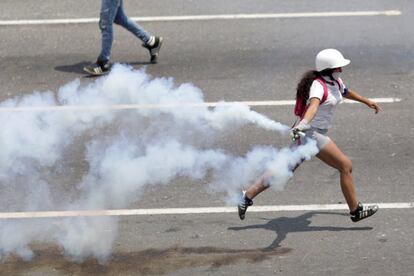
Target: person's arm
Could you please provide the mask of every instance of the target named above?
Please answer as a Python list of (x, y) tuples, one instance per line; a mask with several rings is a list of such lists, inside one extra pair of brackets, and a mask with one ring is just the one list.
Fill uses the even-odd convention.
[(292, 128), (291, 132), (291, 136), (295, 139), (299, 138), (298, 137), (296, 133), (299, 131), (299, 132), (303, 132), (311, 128), (310, 123), (311, 121), (315, 116), (317, 112), (318, 108), (320, 104), (320, 99), (316, 98), (310, 98), (310, 102), (305, 114), (301, 121), (294, 127)]
[(320, 104), (321, 100), (320, 99), (315, 97), (316, 98), (311, 98), (310, 101), (308, 108), (303, 118), (304, 119), (309, 123), (315, 116), (318, 110), (318, 108)]
[(346, 94), (344, 96), (345, 98), (366, 104), (368, 107), (374, 109), (376, 114), (380, 111), (382, 111), (382, 109), (377, 103), (366, 98), (360, 95), (356, 92), (352, 90), (348, 90)]
[(319, 82), (315, 80), (314, 80), (310, 88), (309, 95), (309, 104), (305, 113), (303, 117), (299, 123), (295, 126), (293, 127), (291, 131), (291, 136), (295, 139), (299, 138), (298, 137), (298, 132), (305, 132), (305, 131), (310, 129), (311, 128), (310, 123), (312, 121), (316, 114), (324, 94), (324, 89), (323, 85)]

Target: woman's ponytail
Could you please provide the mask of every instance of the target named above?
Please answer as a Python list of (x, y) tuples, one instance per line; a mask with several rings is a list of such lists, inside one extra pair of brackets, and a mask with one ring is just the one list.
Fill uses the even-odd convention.
[(305, 72), (302, 77), (297, 86), (296, 100), (297, 99), (302, 99), (304, 102), (301, 104), (305, 105), (309, 97), (309, 91), (311, 86), (313, 82), (320, 74), (318, 71), (312, 70), (308, 70), (310, 71)]

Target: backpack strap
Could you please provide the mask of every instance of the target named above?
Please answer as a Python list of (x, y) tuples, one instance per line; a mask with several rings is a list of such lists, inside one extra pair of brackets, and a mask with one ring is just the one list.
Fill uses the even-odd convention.
[(341, 92), (342, 90), (342, 86), (340, 81), (335, 79), (335, 81), (337, 84), (341, 93), (343, 92)]
[(342, 79), (338, 77), (338, 79), (336, 79), (337, 85), (338, 83), (339, 89), (340, 91), (343, 96), (347, 94), (348, 90), (344, 83), (343, 83)]
[[(320, 104), (324, 103), (327, 99), (328, 95), (328, 88), (326, 82), (323, 78), (319, 77), (314, 80), (317, 80), (323, 87), (324, 93), (322, 98), (320, 102)], [(339, 83), (338, 84), (339, 86)]]

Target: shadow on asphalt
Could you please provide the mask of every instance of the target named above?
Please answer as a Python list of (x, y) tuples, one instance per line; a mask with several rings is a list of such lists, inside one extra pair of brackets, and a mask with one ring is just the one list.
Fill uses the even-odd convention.
[[(83, 69), (83, 68), (92, 63), (89, 61), (83, 61), (70, 65), (66, 65), (56, 66), (54, 69), (57, 71), (68, 73), (78, 74), (79, 75), (84, 75), (81, 77), (86, 78), (95, 78), (100, 76), (95, 76), (87, 74)], [(148, 61), (144, 62), (136, 62), (128, 63), (121, 62), (119, 63), (134, 66), (152, 65), (155, 64)]]
[(78, 63), (70, 65), (66, 65), (56, 66), (54, 69), (57, 71), (69, 73), (82, 74), (87, 74), (83, 71), (83, 67), (90, 64), (92, 62), (85, 61), (83, 61)]
[(297, 232), (331, 231), (335, 232), (340, 231), (363, 231), (372, 230), (372, 227), (344, 227), (322, 226), (310, 226), (312, 221), (310, 220), (313, 216), (318, 214), (335, 215), (339, 215), (349, 217), (349, 216), (342, 213), (324, 212), (309, 212), (304, 214), (297, 217), (282, 217), (270, 220), (266, 223), (262, 224), (251, 225), (239, 227), (229, 227), (228, 230), (239, 231), (243, 230), (258, 229), (263, 229), (273, 231), (277, 234), (277, 238), (267, 247), (263, 250), (273, 250), (280, 247), (281, 242), (286, 238), (287, 234)]

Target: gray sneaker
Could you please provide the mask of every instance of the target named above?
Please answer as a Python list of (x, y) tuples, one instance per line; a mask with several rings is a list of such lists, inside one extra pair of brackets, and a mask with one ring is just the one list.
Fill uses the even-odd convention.
[(96, 62), (84, 67), (83, 70), (91, 75), (96, 76), (104, 75), (110, 71), (111, 66), (108, 62), (104, 64), (98, 61)]
[(361, 220), (369, 217), (373, 215), (377, 212), (379, 208), (378, 205), (363, 205), (360, 203), (358, 203), (358, 206), (356, 210), (350, 213), (351, 217), (351, 219), (353, 222), (357, 222)]
[(245, 195), (246, 191), (243, 191), (242, 194), (242, 196), (238, 205), (238, 210), (239, 218), (242, 220), (244, 220), (246, 211), (247, 211), (248, 206), (252, 206), (254, 202)]
[(146, 48), (149, 51), (151, 59), (151, 63), (157, 63), (160, 50), (161, 47), (163, 42), (163, 38), (161, 37), (155, 37), (155, 41), (153, 45), (151, 46), (147, 44), (142, 44), (142, 47)]

